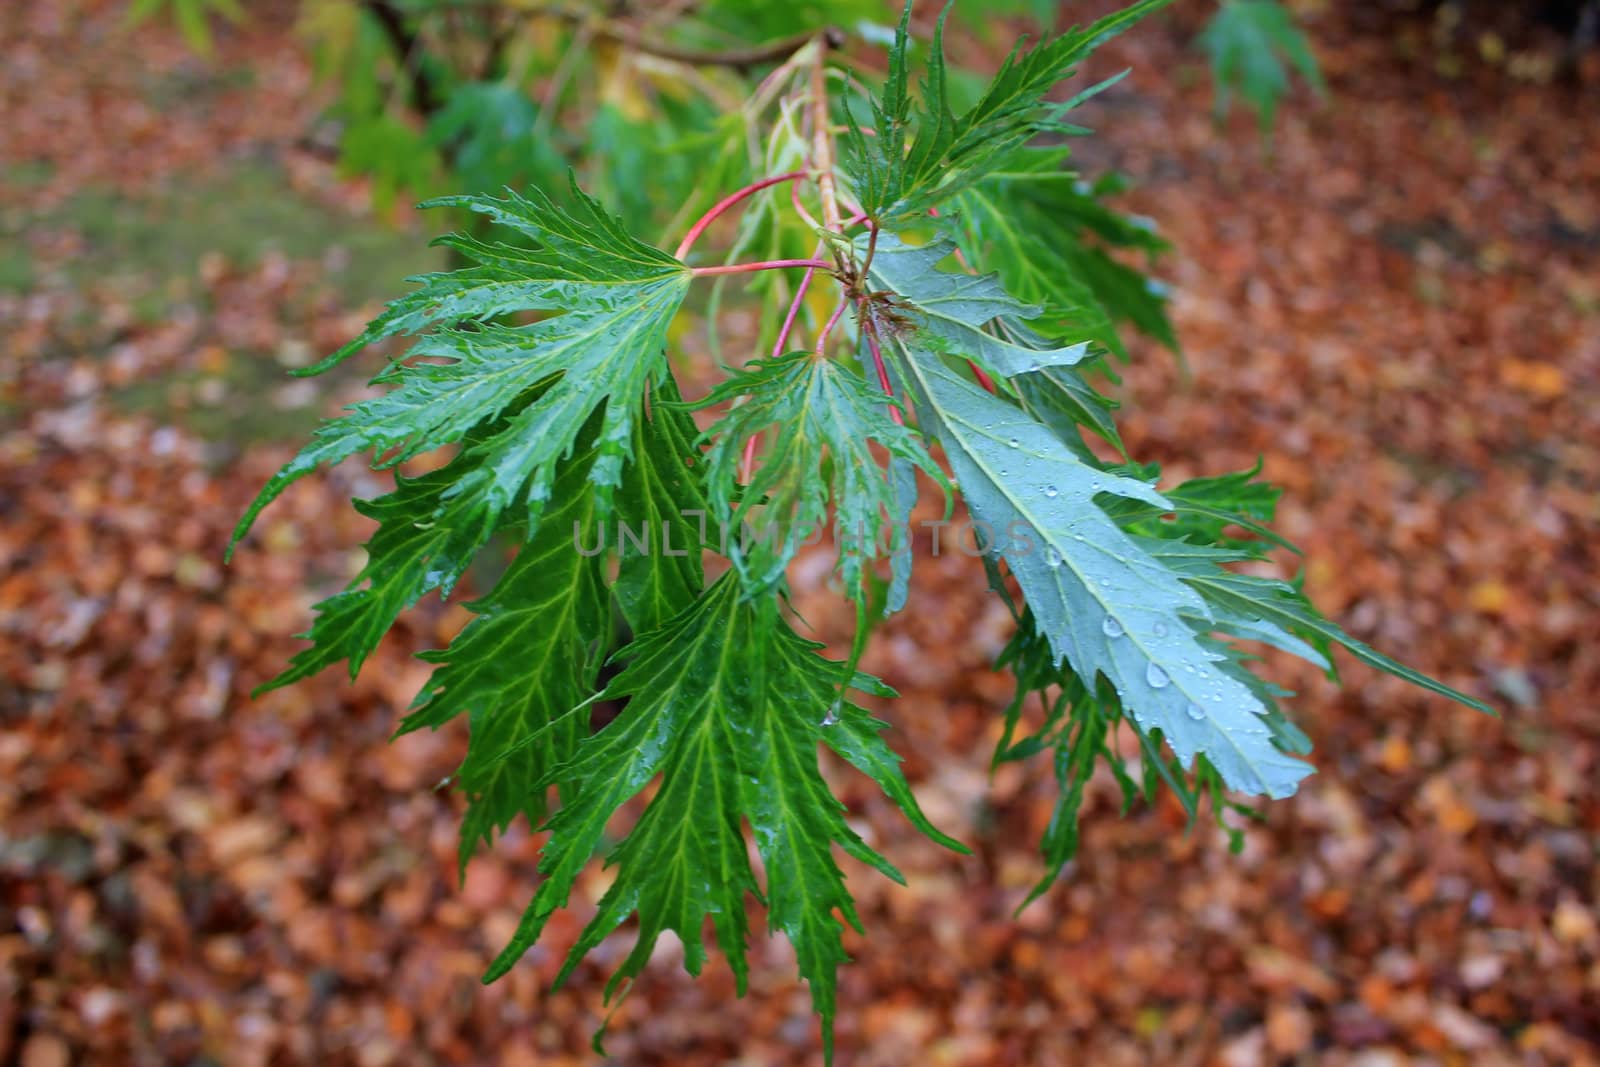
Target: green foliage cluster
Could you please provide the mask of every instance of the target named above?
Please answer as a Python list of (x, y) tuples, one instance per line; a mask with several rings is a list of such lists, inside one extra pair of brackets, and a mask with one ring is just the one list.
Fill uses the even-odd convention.
[[(837, 858), (839, 851), (899, 881), (897, 869), (852, 831), (817, 762), (822, 748), (874, 781), (921, 833), (961, 851), (924, 817), (864, 696), (893, 695), (855, 665), (876, 623), (906, 606), (912, 560), (905, 538), (921, 475), (963, 502), (977, 529), (992, 584), (1018, 620), (999, 665), (1017, 677), (996, 761), (1050, 753), (1061, 797), (1043, 842), (1043, 892), (1075, 853), (1084, 785), (1103, 762), (1131, 801), (1169, 787), (1192, 813), (1252, 812), (1241, 796), (1287, 797), (1310, 771), (1309, 740), (1285, 715), (1282, 690), (1256, 674), (1253, 647), (1274, 646), (1333, 673), (1332, 649), (1474, 707), (1486, 706), (1369, 648), (1317, 613), (1294, 583), (1259, 576), (1259, 563), (1287, 546), (1269, 527), (1278, 494), (1251, 470), (1162, 486), (1159, 469), (1127, 455), (1101, 388), (1126, 351), (1117, 329), (1127, 323), (1172, 343), (1160, 297), (1123, 258), (1163, 248), (1149, 227), (1106, 206), (1115, 184), (1084, 182), (1058, 139), (1076, 129), (1056, 91), (1099, 44), (1164, 5), (1145, 0), (1096, 23), (1019, 46), (987, 84), (958, 93), (939, 44), (915, 46), (908, 10), (889, 40), (886, 77), (841, 66), (826, 34), (799, 37), (760, 59), (757, 90), (676, 152), (699, 179), (672, 226), (686, 235), (671, 255), (637, 234), (662, 194), (636, 170), (629, 186), (648, 210), (636, 219), (571, 184), (433, 200), (486, 224), (445, 238), (462, 268), (423, 277), (315, 374), (376, 343), (410, 339), (373, 380), (384, 390), (326, 424), (262, 491), (235, 535), (297, 478), (362, 454), (379, 470), (434, 456), (432, 469), (357, 507), (378, 523), (356, 582), (319, 606), (308, 646), (270, 686), (289, 684), (342, 660), (354, 674), (401, 612), (432, 591), (447, 596), (496, 538), (521, 546), (449, 647), (423, 655), (436, 667), (401, 730), (468, 722), (471, 747), (457, 779), (467, 798), (461, 862), (520, 817), (548, 832), (535, 897), (489, 979), (507, 971), (568, 901), (580, 871), (602, 851), (616, 875), (561, 975), (628, 921), (638, 940), (617, 968), (612, 989), (641, 971), (662, 932), (680, 938), (690, 972), (702, 969), (708, 932), (744, 987), (750, 898), (793, 944), (831, 1052), (843, 924), (859, 925)], [(707, 285), (710, 324), (732, 298), (757, 311), (761, 336), (706, 398), (686, 402), (672, 376), (673, 324), (697, 280)], [(826, 659), (787, 607), (786, 569), (815, 526), (833, 521), (839, 590), (856, 606), (857, 637), (848, 662)], [(784, 18), (837, 18), (847, 2), (729, 5), (726, 22), (764, 19), (751, 32), (780, 32)], [(695, 252), (703, 230), (739, 210), (739, 222), (720, 260)], [(631, 801), (641, 813), (614, 846), (607, 829)]]
[[(658, 224), (661, 204), (690, 204), (705, 175), (684, 161), (738, 130), (731, 120), (756, 85), (752, 76), (776, 50), (826, 26), (838, 43), (892, 39), (881, 0), (712, 0), (684, 6), (585, 0), (300, 0), (299, 28), (322, 79), (337, 90), (329, 116), (339, 124), (338, 156), (345, 172), (371, 178), (376, 204), (387, 212), (399, 198), (536, 186), (561, 190), (568, 168), (633, 229)], [(1280, 0), (1220, 0), (1198, 43), (1211, 58), (1219, 116), (1237, 96), (1256, 112), (1269, 131), (1294, 69), (1320, 94), (1321, 76), (1306, 39)], [(962, 134), (968, 146), (1002, 131), (1010, 93), (1031, 91), (1030, 78), (1047, 76), (1054, 58), (1038, 48), (992, 84), (972, 73), (953, 68), (943, 74), (956, 101), (967, 105), (984, 93), (997, 93), (970, 113), (976, 125)], [(240, 23), (245, 13), (238, 0), (131, 0), (127, 20), (134, 24), (159, 15), (172, 19), (197, 52), (211, 53), (213, 20)], [(1061, 5), (1052, 0), (988, 0), (963, 29), (990, 37), (1007, 17), (1028, 16), (1048, 31)], [(648, 166), (656, 189), (647, 196), (631, 178)], [(901, 107), (909, 100), (904, 86), (885, 103)], [(912, 165), (938, 166), (930, 157)]]

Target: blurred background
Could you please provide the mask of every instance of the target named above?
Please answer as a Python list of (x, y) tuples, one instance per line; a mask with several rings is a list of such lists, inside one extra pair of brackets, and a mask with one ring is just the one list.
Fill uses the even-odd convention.
[[(1347, 663), (1344, 689), (1280, 663), (1320, 772), (1248, 830), (1237, 857), (1224, 834), (1167, 802), (1123, 817), (1110, 779), (1090, 784), (1080, 854), (1056, 887), (1018, 917), (1056, 791), (1045, 761), (988, 769), (1010, 683), (989, 668), (1012, 624), (964, 555), (919, 560), (910, 609), (888, 624), (862, 665), (898, 689), (891, 737), (931, 818), (975, 850), (958, 858), (914, 836), (860, 778), (837, 779), (858, 830), (908, 874), (909, 888), (849, 869), (865, 925), (841, 978), (838, 1063), (849, 1065), (1126, 1064), (1576, 1064), (1600, 1062), (1600, 236), (1600, 4), (1183, 0), (1098, 54), (1086, 78), (1134, 72), (1082, 111), (1096, 135), (1073, 146), (1085, 183), (1150, 237), (1091, 244), (1090, 284), (1132, 353), (1118, 392), (1130, 450), (1181, 478), (1265, 463), (1313, 600), (1357, 636), (1504, 709), (1493, 721)], [(428, 670), (412, 656), (460, 629), (466, 596), (409, 612), (353, 685), (336, 672), (250, 700), (296, 648), (312, 603), (351, 579), (369, 526), (346, 503), (382, 487), (355, 464), (306, 480), (272, 508), (231, 567), (221, 550), (243, 505), (319, 419), (359, 394), (375, 355), (315, 381), (286, 376), (351, 338), (407, 275), (447, 264), (425, 241), (453, 221), (409, 208), (427, 194), (562, 182), (567, 168), (643, 234), (670, 233), (721, 189), (703, 160), (764, 69), (759, 46), (828, 25), (870, 74), (895, 11), (869, 0), (578, 5), (337, 0), (30, 0), (0, 7), (0, 1064), (579, 1065), (607, 1008), (600, 987), (628, 937), (604, 944), (559, 993), (548, 986), (605, 880), (596, 863), (540, 945), (500, 984), (477, 984), (531, 895), (538, 839), (520, 826), (455, 881), (459, 797), (441, 786), (464, 751), (464, 727), (387, 741)], [(668, 946), (612, 1016), (607, 1053), (625, 1064), (819, 1063), (815, 1022), (785, 941), (758, 936), (745, 1000), (720, 964), (695, 983)], [(958, 4), (951, 52), (972, 79), (987, 76), (1023, 28), (1088, 21), (1108, 3), (974, 2)], [(795, 565), (797, 605), (824, 640), (848, 641), (850, 614), (825, 588), (828, 559)], [(691, 315), (680, 366), (688, 382), (711, 381), (716, 363)], [(725, 359), (760, 328), (734, 306), (723, 336)]]

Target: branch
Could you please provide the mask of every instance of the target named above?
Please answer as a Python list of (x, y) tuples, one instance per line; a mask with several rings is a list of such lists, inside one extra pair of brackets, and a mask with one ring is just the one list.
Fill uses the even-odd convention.
[(806, 176), (804, 171), (794, 171), (760, 180), (734, 192), (712, 206), (690, 229), (681, 242), (674, 254), (676, 259), (683, 260), (697, 239), (712, 222), (731, 207), (757, 192), (781, 183), (796, 181)]
[(811, 72), (811, 93), (814, 110), (813, 127), (813, 168), (818, 171), (818, 185), (822, 204), (824, 225), (829, 229), (837, 232), (842, 230), (834, 176), (835, 160), (833, 142), (830, 130), (823, 54), (819, 52)]

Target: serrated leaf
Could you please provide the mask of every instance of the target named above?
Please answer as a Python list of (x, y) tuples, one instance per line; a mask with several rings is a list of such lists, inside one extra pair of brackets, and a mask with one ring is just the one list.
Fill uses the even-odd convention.
[[(1266, 710), (1249, 689), (1214, 668), (1214, 655), (1201, 647), (1196, 634), (1211, 629), (1211, 616), (1203, 600), (1130, 538), (1093, 500), (1101, 492), (1133, 498), (1165, 510), (1170, 505), (1145, 482), (1104, 473), (1074, 454), (1051, 431), (1018, 408), (973, 386), (944, 362), (947, 343), (916, 329), (886, 332), (923, 424), (940, 439), (974, 519), (987, 524), (990, 544), (1009, 565), (1056, 656), (1067, 660), (1081, 678), (1105, 674), (1142, 730), (1158, 729), (1186, 767), (1202, 751), (1235, 790), (1279, 796), (1291, 794), (1311, 767), (1276, 750), (1259, 716)], [(930, 270), (918, 284), (927, 290), (947, 276)]]
[(469, 749), (455, 779), (470, 799), (461, 840), (461, 871), (480, 840), (487, 845), (520, 814), (536, 828), (546, 815), (546, 789), (533, 787), (573, 754), (580, 739), (588, 734), (587, 719), (563, 714), (594, 692), (598, 666), (608, 648), (610, 621), (604, 554), (581, 547), (595, 544), (598, 521), (595, 496), (586, 485), (596, 454), (592, 442), (565, 463), (555, 485), (555, 504), (532, 540), (524, 545), (488, 596), (467, 605), (475, 616), (447, 649), (424, 652), (420, 658), (439, 665), (417, 697), (398, 733), (439, 727), (464, 712), (470, 715)]
[[(869, 716), (839, 696), (842, 666), (823, 659), (779, 619), (774, 598), (747, 601), (731, 571), (664, 627), (639, 638), (618, 655), (627, 664), (602, 697), (629, 700), (617, 719), (580, 745), (574, 757), (550, 775), (576, 783), (571, 800), (548, 821), (550, 836), (539, 869), (545, 876), (510, 945), (491, 966), (485, 981), (501, 976), (536, 941), (554, 910), (565, 905), (579, 872), (597, 848), (611, 815), (659, 773), (662, 784), (636, 825), (609, 856), (617, 874), (568, 959), (561, 976), (632, 914), (638, 913), (638, 940), (607, 988), (642, 970), (660, 933), (671, 929), (684, 943), (686, 969), (697, 974), (706, 959), (700, 931), (708, 917), (743, 991), (747, 937), (744, 896), (759, 894), (739, 823), (749, 821), (764, 870), (770, 924), (790, 938), (824, 1027), (825, 1047), (831, 1055), (836, 966), (846, 959), (840, 941), (841, 920), (860, 926), (832, 850), (837, 847), (898, 881), (898, 872), (851, 831), (816, 765), (817, 744), (824, 741), (877, 781), (915, 822), (949, 846), (960, 847), (928, 826)], [(882, 688), (873, 680), (858, 675), (856, 687)]]
[[(628, 236), (597, 204), (573, 188), (579, 207), (567, 214), (536, 190), (527, 197), (456, 197), (434, 202), (476, 210), (538, 242), (534, 249), (487, 243), (459, 235), (443, 239), (478, 264), (459, 271), (422, 276), (420, 289), (395, 301), (357, 339), (311, 371), (325, 370), (364, 346), (392, 336), (435, 328), (374, 380), (390, 388), (383, 396), (351, 405), (346, 415), (323, 425), (310, 443), (265, 486), (236, 529), (233, 542), (242, 537), (261, 510), (290, 484), (317, 468), (370, 450), (381, 468), (460, 442), (473, 428), (498, 419), (536, 385), (540, 394), (494, 432), (464, 449), (458, 480), (441, 495), (441, 508), (474, 510), (492, 527), (514, 503), (521, 503), (530, 531), (550, 495), (556, 464), (572, 447), (584, 423), (597, 411), (604, 412), (590, 481), (605, 503), (618, 480), (644, 394), (654, 376), (665, 372), (665, 330), (687, 291), (690, 272), (673, 258)], [(489, 321), (511, 312), (561, 312), (526, 325), (500, 326)]]
[(1270, 641), (1327, 669), (1326, 649), (1332, 644), (1340, 645), (1363, 663), (1490, 715), (1497, 714), (1490, 705), (1412, 669), (1349, 635), (1340, 626), (1321, 616), (1300, 591), (1286, 581), (1228, 571), (1222, 564), (1239, 558), (1225, 550), (1179, 542), (1146, 542), (1151, 551), (1217, 610), (1231, 620), (1233, 626), (1259, 630), (1253, 639), (1262, 640), (1274, 629), (1297, 635), (1314, 646), (1314, 655), (1308, 656), (1292, 644)]
[[(734, 525), (737, 499), (763, 501), (755, 538), (733, 538), (728, 550), (754, 596), (772, 590), (802, 542), (820, 536), (834, 504), (838, 547), (838, 568), (846, 593), (856, 600), (865, 595), (864, 579), (869, 562), (902, 546), (908, 499), (903, 487), (897, 489), (871, 448), (875, 442), (891, 457), (921, 470), (949, 491), (948, 481), (913, 431), (891, 420), (885, 395), (854, 370), (814, 352), (804, 351), (751, 363), (719, 384), (700, 404), (706, 406), (744, 399), (707, 430), (706, 475), (713, 514), (725, 525)], [(748, 485), (738, 485), (744, 442), (770, 428), (774, 432)]]
[[(634, 633), (646, 633), (661, 626), (699, 596), (704, 584), (701, 549), (722, 543), (707, 521), (711, 511), (698, 470), (703, 461), (694, 443), (698, 431), (691, 417), (682, 408), (677, 386), (669, 374), (655, 391), (650, 416), (635, 423), (632, 459), (617, 497), (618, 532), (614, 546), (620, 556), (613, 590)], [(647, 539), (652, 548), (646, 552), (635, 547)]]
[(286, 670), (259, 688), (257, 692), (278, 688), (311, 676), (342, 659), (347, 660), (351, 679), (355, 678), (365, 660), (400, 613), (434, 590), (447, 597), (471, 560), (493, 532), (494, 520), (469, 497), (449, 496), (453, 488), (479, 466), (476, 457), (463, 456), (437, 471), (415, 478), (399, 477), (394, 491), (379, 498), (355, 502), (356, 509), (380, 525), (365, 547), (368, 561), (348, 589), (316, 605), (313, 627), (301, 636), (313, 641), (312, 646), (297, 653)]
[[(1116, 743), (1116, 727), (1126, 720), (1117, 695), (1101, 680), (1091, 689), (1071, 668), (1057, 661), (1031, 610), (1023, 612), (1016, 631), (995, 665), (1012, 669), (1017, 679), (1017, 690), (1007, 710), (1004, 731), (995, 753), (995, 763), (1027, 758), (1049, 748), (1058, 791), (1051, 817), (1039, 844), (1047, 870), (1020, 905), (1025, 907), (1044, 893), (1078, 852), (1080, 823), (1087, 787), (1097, 764), (1105, 764), (1122, 792), (1124, 814), (1138, 799), (1153, 802), (1157, 788), (1165, 784), (1191, 819), (1197, 818), (1204, 783), (1216, 778), (1204, 756), (1197, 757), (1191, 774), (1159, 750), (1158, 737), (1136, 728), (1143, 782), (1135, 782)], [(1048, 715), (1036, 731), (1021, 741), (1013, 741), (1024, 701), (1036, 692), (1045, 703)]]
[(957, 117), (951, 110), (942, 44), (944, 16), (940, 17), (929, 55), (921, 103), (914, 106), (909, 88), (911, 3), (907, 3), (890, 52), (889, 71), (882, 94), (872, 102), (874, 137), (867, 137), (851, 117), (847, 143), (849, 165), (862, 208), (884, 223), (926, 211), (991, 172), (1009, 153), (1042, 132), (1079, 132), (1061, 119), (1070, 105), (1050, 104), (1045, 97), (1056, 84), (1075, 73), (1076, 66), (1104, 42), (1171, 0), (1141, 0), (1082, 29), (1073, 28), (1022, 52), (1020, 45), (1008, 56), (976, 104)]
[(1018, 149), (982, 180), (954, 197), (946, 217), (972, 257), (994, 267), (1010, 293), (1039, 307), (1048, 332), (1072, 340), (1089, 340), (1126, 359), (1116, 323), (1127, 322), (1177, 352), (1177, 340), (1165, 311), (1165, 288), (1107, 254), (1104, 249), (1134, 249), (1153, 257), (1170, 247), (1147, 220), (1124, 215), (1105, 205), (1104, 198), (1123, 190), (1122, 182), (1109, 176), (1091, 184), (1065, 169), (1066, 149), (1053, 146)]
[[(994, 275), (976, 275), (940, 270), (938, 265), (951, 258), (956, 246), (945, 238), (921, 246), (909, 245), (892, 233), (879, 235), (870, 268), (874, 280), (916, 308), (917, 324), (930, 343), (939, 343), (997, 375), (1007, 378), (1044, 368), (1070, 366), (1089, 357), (1087, 342), (1051, 348), (1039, 343), (1024, 321), (1036, 318), (1042, 309), (1018, 301), (1009, 295)], [(857, 251), (864, 256), (869, 240), (865, 237), (857, 239)], [(1022, 344), (1010, 339), (1020, 337), (1036, 343)]]
[(1051, 428), (1062, 442), (1086, 462), (1095, 462), (1077, 430), (1081, 427), (1093, 432), (1126, 456), (1127, 451), (1111, 413), (1119, 406), (1093, 388), (1079, 367), (1051, 367), (1017, 377), (1014, 381), (1020, 403), (1037, 420)]
[[(1259, 461), (1252, 469), (1191, 479), (1167, 490), (1165, 495), (1171, 507), (1169, 514), (1135, 502), (1122, 502), (1108, 509), (1119, 522), (1137, 534), (1169, 540), (1183, 540), (1240, 551), (1242, 558), (1265, 558), (1271, 545), (1299, 554), (1299, 549), (1265, 524), (1273, 519), (1280, 490), (1259, 478), (1261, 465)], [(1132, 476), (1152, 481), (1160, 475), (1158, 466), (1131, 464), (1125, 470)], [(1254, 540), (1228, 534), (1230, 527), (1238, 527), (1253, 536)]]

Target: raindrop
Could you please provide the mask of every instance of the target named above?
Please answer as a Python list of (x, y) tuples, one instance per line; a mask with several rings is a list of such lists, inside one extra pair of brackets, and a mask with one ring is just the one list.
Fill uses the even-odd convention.
[(1187, 706), (1186, 712), (1189, 718), (1195, 721), (1201, 721), (1204, 717), (1204, 712), (1197, 704), (1191, 703)]
[(1103, 586), (1109, 586), (1110, 582), (1109, 578), (1103, 577), (1099, 580), (1099, 584)]
[(1115, 617), (1108, 616), (1103, 620), (1102, 629), (1105, 635), (1112, 638), (1117, 638), (1123, 636), (1125, 632), (1124, 626)]
[(1053, 485), (1050, 485), (1045, 488), (1044, 493), (1045, 497), (1050, 498), (1054, 498), (1059, 495), (1059, 491), (1057, 487)]
[(1167, 686), (1171, 682), (1168, 674), (1158, 665), (1151, 663), (1147, 667), (1146, 677), (1147, 683), (1153, 688), (1159, 689)]
[(1052, 547), (1047, 549), (1046, 556), (1047, 565), (1052, 568), (1058, 568), (1062, 562), (1062, 558), (1059, 552)]
[(1085, 541), (1085, 537), (1082, 533), (1073, 534), (1074, 540), (1081, 542)]
[(1167, 636), (1169, 632), (1168, 624), (1163, 621), (1157, 621), (1152, 628), (1153, 635), (1158, 638), (1163, 638)]
[(1012, 437), (1009, 441), (1009, 446), (1014, 449), (1020, 447), (1020, 442), (1018, 438)]
[(834, 725), (839, 722), (838, 712), (840, 708), (840, 704), (836, 702), (828, 711), (820, 723), (820, 726), (825, 728)]

